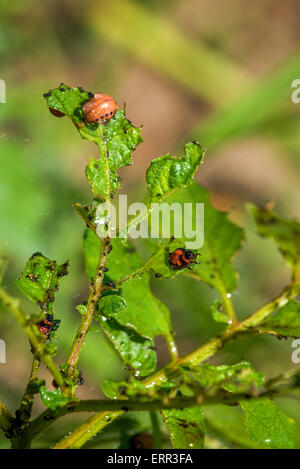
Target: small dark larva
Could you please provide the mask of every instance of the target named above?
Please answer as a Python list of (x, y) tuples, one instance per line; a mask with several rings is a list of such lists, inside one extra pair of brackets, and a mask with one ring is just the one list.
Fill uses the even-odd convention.
[(191, 263), (198, 264), (198, 262), (196, 262), (197, 254), (196, 254), (192, 251), (185, 250), (184, 248), (177, 248), (176, 250), (170, 253), (169, 254), (169, 263), (170, 263), (173, 270), (179, 270), (189, 266)]
[(86, 122), (91, 123), (106, 122), (110, 120), (113, 116), (115, 112), (118, 108), (118, 106), (116, 102), (111, 96), (100, 93), (96, 93), (90, 100), (83, 104), (82, 109), (84, 118)]

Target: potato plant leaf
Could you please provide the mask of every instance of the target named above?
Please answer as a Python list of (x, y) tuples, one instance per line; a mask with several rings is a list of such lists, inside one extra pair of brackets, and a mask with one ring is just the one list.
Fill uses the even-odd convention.
[(300, 265), (300, 222), (280, 217), (273, 211), (262, 208), (260, 208), (253, 204), (248, 204), (251, 213), (255, 220), (259, 234), (265, 237), (271, 238), (274, 240), (283, 256), (296, 274), (299, 275)]
[(104, 332), (114, 345), (120, 356), (123, 361), (136, 376), (144, 377), (155, 371), (156, 365), (156, 354), (153, 340), (145, 338), (136, 333), (134, 330), (123, 326), (117, 322), (117, 320), (111, 318), (107, 319), (99, 315), (98, 319)]
[(50, 314), (54, 314), (54, 304), (55, 294), (58, 290), (59, 286), (59, 282), (62, 277), (68, 274), (69, 263), (68, 261), (61, 265), (58, 265), (56, 261), (49, 260), (40, 253), (35, 253), (28, 261), (24, 270), (20, 278), (15, 281), (20, 291), (33, 302), (39, 305), (43, 312)]
[(45, 406), (52, 410), (56, 410), (62, 407), (68, 403), (68, 402), (78, 400), (77, 398), (67, 396), (64, 394), (58, 388), (54, 391), (50, 391), (45, 387), (47, 386), (41, 386), (39, 390), (41, 399), (42, 401)]
[(274, 403), (267, 398), (256, 398), (258, 399), (245, 400), (240, 403), (245, 415), (245, 422), (249, 435), (250, 439), (266, 447), (277, 449), (291, 449), (295, 448), (295, 442), (294, 438), (295, 424), (294, 420), (288, 417), (278, 409)]
[(300, 338), (300, 303), (294, 300), (289, 300), (286, 304), (272, 315), (267, 318), (264, 322), (259, 325), (259, 330), (267, 333), (274, 334), (282, 336)]
[(147, 171), (146, 180), (148, 187), (150, 202), (158, 202), (169, 192), (180, 187), (185, 187), (191, 183), (194, 175), (204, 156), (204, 151), (198, 142), (192, 142), (185, 145), (185, 156), (180, 158), (173, 157), (169, 154), (163, 156), (152, 160), (151, 164)]
[(165, 410), (161, 412), (167, 428), (173, 447), (177, 449), (202, 449), (204, 445), (205, 429), (205, 422), (202, 409), (198, 406), (190, 407), (191, 408), (181, 409)]
[(185, 365), (180, 367), (175, 374), (168, 376), (168, 381), (180, 390), (182, 394), (190, 395), (194, 393), (208, 392), (212, 395), (224, 390), (233, 393), (249, 392), (254, 387), (261, 387), (264, 383), (264, 377), (263, 373), (254, 370), (248, 362), (241, 362), (233, 365), (226, 365), (214, 366), (205, 363), (199, 366), (195, 366)]
[[(116, 382), (115, 381), (107, 380), (103, 381), (102, 386), (103, 391), (108, 398), (114, 399), (119, 397), (124, 394), (129, 398), (142, 397), (149, 397), (151, 395), (150, 392), (143, 383), (143, 382), (131, 377), (129, 380)], [(124, 401), (124, 406), (126, 406), (126, 401)]]
[[(232, 265), (232, 259), (240, 247), (244, 237), (242, 229), (227, 219), (227, 214), (219, 211), (212, 206), (209, 200), (209, 195), (207, 190), (195, 183), (188, 188), (181, 190), (170, 196), (168, 200), (170, 204), (177, 202), (182, 205), (186, 203), (204, 203), (204, 245), (199, 249), (192, 249), (195, 253), (197, 252), (201, 255), (196, 259), (201, 263), (191, 265), (193, 276), (215, 288), (223, 295), (229, 294), (233, 291), (237, 284), (237, 274)], [(154, 271), (157, 277), (169, 278), (182, 273), (190, 274), (186, 267), (180, 270), (173, 270), (170, 264), (167, 248), (171, 252), (180, 247), (185, 247), (185, 243), (190, 240), (184, 236), (170, 241), (161, 239), (158, 243), (152, 242), (151, 249), (153, 252), (153, 257), (147, 265), (148, 268)]]
[(82, 137), (94, 142), (99, 146), (100, 152), (100, 159), (91, 158), (89, 163), (86, 168), (86, 174), (95, 197), (102, 200), (108, 200), (120, 186), (120, 179), (115, 170), (132, 164), (132, 153), (142, 141), (141, 132), (140, 128), (134, 126), (126, 119), (124, 110), (120, 110), (116, 111), (113, 117), (106, 123), (87, 123), (84, 119), (82, 111), (82, 105), (94, 95), (87, 92), (80, 87), (71, 88), (62, 83), (58, 88), (51, 90), (43, 96), (47, 99), (47, 106), (51, 109), (66, 115), (70, 118)]
[[(139, 275), (138, 271), (143, 265), (141, 258), (134, 250), (132, 245), (123, 245), (119, 238), (114, 238), (112, 242), (113, 249), (109, 256), (107, 266), (109, 270), (105, 277), (106, 283), (115, 282), (128, 276), (127, 281), (122, 283), (118, 286), (118, 293), (126, 302), (126, 307), (119, 312), (115, 318), (119, 324), (134, 330), (143, 337), (152, 339), (157, 335), (167, 336), (171, 328), (169, 313), (166, 307), (152, 294), (149, 284), (149, 275), (146, 273)], [(85, 234), (84, 239), (84, 250), (86, 269), (89, 277), (92, 278), (96, 269), (100, 242), (95, 233), (88, 229)]]

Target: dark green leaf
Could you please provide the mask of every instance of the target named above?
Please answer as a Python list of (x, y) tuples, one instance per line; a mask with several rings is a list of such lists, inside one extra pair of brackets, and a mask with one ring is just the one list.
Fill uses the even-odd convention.
[(222, 303), (218, 300), (215, 300), (211, 306), (211, 310), (213, 319), (217, 322), (224, 323), (228, 323), (228, 316), (224, 310), (223, 307)]
[(102, 328), (120, 355), (124, 363), (134, 372), (135, 376), (139, 376), (144, 377), (155, 371), (156, 365), (156, 354), (153, 340), (142, 337), (139, 335), (132, 329), (123, 326), (113, 319), (107, 319), (100, 316), (99, 318)]
[(38, 304), (43, 311), (49, 314), (53, 314), (53, 305), (55, 297), (55, 293), (58, 291), (60, 279), (68, 273), (69, 262), (67, 262), (61, 265), (57, 265), (56, 261), (52, 261), (45, 257), (39, 253), (35, 253), (28, 261), (20, 279), (16, 280), (17, 285), (20, 291), (32, 301)]
[(118, 295), (113, 295), (115, 294), (111, 295), (103, 296), (100, 300), (98, 304), (98, 308), (101, 314), (107, 318), (111, 318), (116, 317), (116, 320), (119, 313), (126, 308), (126, 300), (120, 296)]
[[(134, 274), (143, 264), (140, 257), (131, 245), (124, 246), (119, 238), (112, 239), (113, 250), (109, 256), (107, 266), (109, 270), (104, 279), (108, 282), (117, 281), (124, 277), (129, 276), (128, 280), (119, 285), (118, 292), (126, 301), (126, 307), (118, 313), (117, 318), (118, 323), (126, 327), (133, 329), (141, 336), (147, 338), (153, 338), (157, 335), (168, 335), (171, 327), (170, 322), (169, 313), (166, 307), (158, 299), (154, 297), (150, 289), (149, 282), (149, 276), (145, 272), (141, 277), (137, 278), (138, 273)], [(100, 242), (96, 235), (91, 230), (87, 230), (84, 239), (84, 249), (86, 268), (89, 278), (93, 278), (96, 269)], [(135, 278), (131, 278), (132, 274)]]
[[(211, 395), (216, 394), (221, 390), (225, 390), (234, 393), (239, 393), (253, 391), (253, 386), (260, 387), (264, 384), (264, 375), (260, 372), (254, 371), (248, 362), (242, 362), (232, 365), (226, 365), (214, 366), (207, 364), (192, 367), (188, 365), (181, 366), (173, 376), (168, 376), (168, 380), (172, 383), (185, 394), (191, 395), (191, 390), (196, 393), (209, 391)], [(184, 386), (184, 392), (181, 387)]]
[(273, 239), (289, 265), (294, 269), (300, 269), (300, 224), (298, 221), (286, 219), (279, 216), (270, 210), (259, 208), (253, 204), (249, 204), (250, 210), (255, 220), (259, 234)]
[(263, 331), (268, 333), (273, 334), (284, 336), (295, 337), (300, 337), (300, 303), (294, 300), (289, 300), (287, 304), (281, 308), (271, 316), (268, 317), (264, 322), (259, 325), (259, 329)]
[(185, 156), (181, 158), (172, 157), (170, 154), (154, 159), (147, 171), (146, 180), (148, 187), (150, 199), (150, 202), (158, 202), (168, 193), (174, 189), (181, 187), (185, 187), (192, 182), (193, 177), (204, 156), (204, 151), (197, 141), (185, 145)]
[(266, 398), (259, 398), (240, 402), (245, 415), (245, 422), (251, 439), (264, 446), (276, 449), (291, 449), (295, 447), (294, 432), (295, 422), (280, 411), (273, 402)]
[[(192, 184), (190, 187), (179, 191), (168, 199), (168, 203), (172, 203), (177, 202), (183, 205), (185, 203), (204, 203), (204, 243), (201, 249), (193, 250), (196, 254), (198, 251), (201, 255), (196, 259), (201, 263), (198, 265), (192, 265), (192, 275), (218, 290), (223, 295), (230, 294), (237, 285), (237, 274), (232, 265), (232, 259), (241, 245), (243, 238), (243, 232), (241, 228), (229, 221), (226, 214), (217, 210), (210, 204), (208, 191), (197, 184)], [(190, 240), (186, 238), (181, 238), (170, 241), (166, 240), (156, 243), (152, 242), (152, 248), (153, 256), (147, 265), (147, 267), (155, 272), (157, 277), (169, 278), (184, 272), (190, 274), (186, 267), (180, 270), (173, 270), (168, 258), (169, 257), (167, 247), (171, 252), (180, 247), (185, 247), (185, 243)]]
[(202, 449), (204, 445), (205, 429), (205, 423), (203, 413), (201, 407), (196, 406), (180, 410), (168, 410), (162, 411), (162, 415), (166, 424), (173, 447), (177, 449)]

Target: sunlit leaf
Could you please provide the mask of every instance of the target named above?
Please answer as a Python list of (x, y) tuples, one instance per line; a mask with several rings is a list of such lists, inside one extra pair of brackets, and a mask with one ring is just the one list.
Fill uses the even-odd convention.
[(53, 306), (56, 292), (58, 291), (60, 278), (68, 274), (69, 262), (67, 262), (59, 266), (56, 261), (52, 261), (45, 257), (40, 253), (35, 253), (28, 261), (21, 277), (15, 281), (20, 291), (32, 301), (38, 304), (43, 311), (49, 314), (54, 314)]
[(123, 326), (114, 319), (107, 319), (100, 316), (99, 318), (101, 326), (107, 336), (111, 341), (123, 361), (134, 375), (144, 377), (155, 371), (156, 365), (156, 354), (153, 340), (142, 337), (139, 335), (132, 329)]
[(295, 429), (295, 422), (279, 410), (273, 402), (266, 398), (256, 398), (258, 399), (245, 400), (241, 402), (241, 406), (245, 414), (245, 422), (249, 433), (249, 437), (254, 441), (264, 446), (276, 449), (291, 449), (295, 447), (294, 433)]
[(300, 269), (300, 222), (280, 217), (273, 211), (258, 207), (253, 204), (249, 204), (249, 208), (255, 220), (259, 234), (265, 237), (272, 238), (289, 265), (296, 271)]
[(259, 330), (272, 334), (289, 337), (300, 337), (300, 303), (294, 300), (289, 300), (286, 305), (285, 305), (277, 311), (271, 316), (270, 316), (263, 322), (259, 324)]
[[(149, 275), (145, 273), (141, 275), (135, 273), (143, 265), (142, 260), (138, 254), (131, 245), (124, 246), (118, 238), (112, 239), (112, 251), (109, 256), (107, 264), (108, 271), (105, 277), (105, 283), (115, 282), (128, 276), (128, 280), (118, 285), (118, 294), (124, 298), (126, 302), (126, 307), (119, 312), (115, 318), (120, 325), (133, 329), (140, 335), (146, 338), (153, 338), (157, 335), (167, 336), (171, 329), (169, 314), (166, 306), (153, 295), (150, 289), (149, 282)], [(100, 242), (96, 235), (91, 230), (87, 230), (84, 239), (84, 249), (87, 274), (92, 278), (96, 269)]]
[(151, 164), (147, 171), (146, 180), (148, 187), (150, 199), (151, 202), (159, 202), (168, 192), (181, 187), (185, 187), (191, 183), (194, 175), (204, 156), (204, 151), (198, 142), (193, 142), (185, 145), (185, 156), (181, 158), (173, 157), (169, 154), (152, 160)]
[(173, 447), (177, 449), (200, 449), (204, 447), (205, 427), (205, 422), (202, 409), (198, 405), (192, 408), (167, 410), (162, 411), (162, 415), (166, 424)]
[(53, 391), (49, 391), (46, 387), (47, 386), (41, 386), (39, 390), (40, 392), (40, 396), (42, 401), (45, 406), (52, 410), (56, 410), (62, 407), (68, 403), (68, 402), (77, 400), (76, 398), (67, 396), (64, 394), (58, 389), (57, 389)]

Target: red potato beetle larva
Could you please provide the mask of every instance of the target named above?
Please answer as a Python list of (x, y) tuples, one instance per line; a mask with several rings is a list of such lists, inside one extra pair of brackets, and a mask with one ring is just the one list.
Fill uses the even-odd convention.
[(116, 102), (111, 96), (100, 93), (96, 93), (90, 100), (83, 104), (82, 109), (83, 115), (86, 122), (91, 123), (96, 123), (108, 121), (112, 118), (115, 112), (119, 108)]
[(186, 250), (183, 248), (177, 248), (176, 250), (170, 253), (169, 254), (169, 262), (174, 270), (179, 270), (189, 266), (192, 263), (197, 264), (196, 259), (198, 254), (196, 254), (192, 251)]
[(45, 319), (44, 319), (40, 321), (36, 324), (40, 333), (44, 335), (47, 341), (49, 339), (51, 330), (54, 324), (53, 317), (53, 315), (47, 314)]

